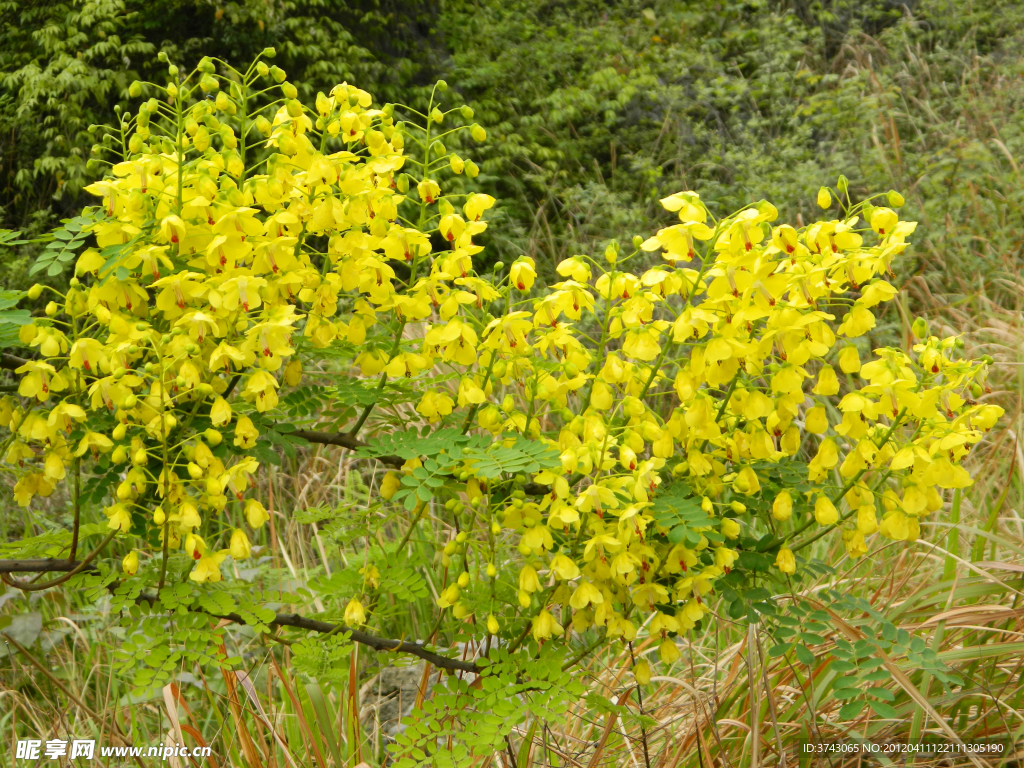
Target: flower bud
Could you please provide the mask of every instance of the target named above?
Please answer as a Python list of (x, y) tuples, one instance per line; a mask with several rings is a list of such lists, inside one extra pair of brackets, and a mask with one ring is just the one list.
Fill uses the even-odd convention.
[(486, 138), (486, 133), (485, 129), (478, 124), (474, 123), (471, 127), (471, 134), (474, 140), (478, 142), (483, 142)]
[(56, 315), (59, 309), (58, 305), (55, 302), (51, 301), (46, 306), (44, 311), (47, 316), (51, 317)]
[(469, 573), (464, 571), (459, 577), (457, 581), (458, 585), (462, 588), (466, 588), (469, 584), (470, 578)]
[(922, 340), (929, 336), (929, 326), (927, 320), (922, 317), (917, 317), (912, 324), (912, 333), (917, 339)]
[(137, 552), (133, 549), (122, 559), (122, 568), (124, 573), (129, 576), (135, 575), (138, 569), (139, 563)]
[(890, 190), (887, 194), (887, 201), (892, 208), (897, 208), (902, 207), (905, 203), (904, 197), (899, 193), (894, 190)]
[(823, 209), (828, 209), (832, 204), (830, 192), (826, 187), (820, 187), (819, 192), (818, 190), (816, 201), (819, 207)]
[(500, 629), (500, 626), (498, 621), (494, 615), (490, 614), (487, 618), (486, 624), (488, 633), (492, 635), (496, 635)]
[(846, 176), (841, 174), (838, 178), (837, 183), (837, 188), (839, 192), (844, 194), (848, 193), (848, 180)]
[(30, 299), (34, 300), (38, 299), (42, 292), (44, 287), (43, 285), (36, 283), (28, 290), (27, 294)]
[(633, 674), (636, 680), (639, 685), (645, 685), (649, 683), (651, 678), (651, 672), (649, 664), (646, 660), (641, 660), (634, 665), (633, 670)]
[(789, 491), (783, 489), (776, 497), (773, 503), (772, 512), (773, 518), (781, 522), (788, 520), (792, 514), (793, 504), (792, 496)]
[(215, 447), (221, 443), (223, 438), (222, 434), (218, 431), (212, 428), (204, 431), (203, 436), (206, 443), (213, 447)]
[(235, 529), (231, 536), (229, 549), (231, 557), (236, 560), (244, 560), (249, 558), (251, 554), (251, 545), (244, 531), (240, 529)]
[(816, 521), (821, 525), (825, 526), (835, 524), (838, 519), (838, 512), (832, 502), (825, 495), (819, 495), (816, 501), (814, 513)]
[(786, 547), (781, 547), (778, 553), (775, 564), (784, 574), (793, 574), (796, 569), (795, 557), (792, 551)]
[(401, 486), (401, 480), (395, 472), (388, 472), (385, 476), (380, 487), (380, 494), (384, 499), (389, 500), (395, 495)]

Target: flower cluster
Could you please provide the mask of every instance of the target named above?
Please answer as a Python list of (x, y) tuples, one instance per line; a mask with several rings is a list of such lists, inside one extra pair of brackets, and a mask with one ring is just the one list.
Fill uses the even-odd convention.
[[(484, 141), (479, 125), (433, 133), (456, 113), (472, 120), (469, 108), (442, 112), (433, 102), (419, 122), (395, 123), (393, 108), (375, 109), (369, 94), (344, 83), (304, 108), (282, 71), (259, 61), (243, 74), (205, 60), (186, 78), (171, 67), (171, 82), (117, 127), (124, 155), (90, 191), (102, 199), (94, 224), (95, 245), (80, 256), (70, 288), (21, 337), (39, 355), (20, 369), (19, 399), (4, 400), (0, 421), (11, 429), (4, 459), (22, 472), (14, 493), (22, 505), (83, 474), (108, 483), (103, 509), (110, 526), (146, 547), (147, 530), (160, 542), (142, 560), (162, 582), (169, 552), (183, 549), (194, 561), (192, 581), (219, 581), (223, 559), (250, 556), (245, 527), (225, 527), (228, 506), (254, 530), (269, 516), (254, 492), (260, 424), (327, 350), (379, 393), (392, 378), (415, 379), (423, 393), (415, 408), (426, 424), (489, 435), (499, 444), (538, 440), (555, 459), (532, 476), (483, 474), (479, 461), (442, 451), (443, 481), (429, 492), (447, 502), (439, 514), (459, 524), (439, 558), (449, 575), (437, 605), (495, 635), (516, 619), (527, 619), (538, 643), (572, 629), (603, 628), (608, 637), (632, 639), (647, 616), (665, 662), (680, 653), (669, 635), (693, 629), (708, 613), (706, 597), (758, 540), (784, 575), (797, 571), (797, 554), (826, 529), (838, 528), (849, 557), (863, 556), (874, 533), (899, 541), (917, 538), (920, 518), (943, 508), (943, 491), (972, 483), (960, 462), (1001, 415), (1001, 408), (977, 402), (985, 387), (986, 365), (957, 357), (958, 340), (934, 338), (917, 322), (913, 349), (871, 348), (878, 307), (899, 292), (887, 279), (916, 225), (898, 218), (899, 194), (839, 206), (824, 189), (817, 202), (839, 216), (800, 227), (778, 223), (776, 207), (763, 201), (717, 220), (695, 192), (682, 191), (660, 201), (679, 220), (625, 249), (611, 242), (601, 258), (580, 254), (553, 266), (559, 279), (542, 286), (545, 269), (528, 257), (484, 271), (479, 243), (492, 196), (450, 192), (451, 177), (478, 171), (440, 141), (463, 128)], [(356, 625), (367, 621), (380, 573), (369, 565), (344, 617)], [(378, 494), (390, 501), (423, 470), (420, 458), (384, 478)], [(372, 406), (352, 415), (349, 436), (373, 427)], [(283, 98), (266, 105), (259, 79), (275, 80)], [(124, 572), (144, 571), (134, 550), (123, 561)], [(781, 467), (796, 468), (799, 481), (781, 481)]]

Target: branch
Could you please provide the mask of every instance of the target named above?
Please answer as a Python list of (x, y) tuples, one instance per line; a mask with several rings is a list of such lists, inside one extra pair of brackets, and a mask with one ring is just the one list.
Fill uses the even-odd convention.
[[(441, 669), (478, 673), (482, 670), (473, 662), (449, 658), (428, 650), (420, 644), (384, 638), (344, 626), (307, 618), (297, 614), (276, 614), (270, 625), (291, 627), (329, 634), (335, 634), (339, 632), (349, 632), (353, 641), (369, 647), (377, 651), (405, 653), (416, 656)], [(95, 570), (95, 566), (88, 562), (77, 563), (56, 559), (37, 559), (33, 560), (0, 560), (0, 573), (21, 572), (59, 572)], [(238, 613), (216, 614), (193, 607), (192, 611), (243, 625), (247, 623)], [(140, 594), (137, 600), (155, 604), (159, 597), (151, 594)]]
[[(82, 563), (60, 559), (33, 559), (31, 560), (0, 560), (0, 573), (22, 572), (27, 573), (64, 572), (75, 570)], [(85, 570), (96, 570), (96, 565), (88, 564)]]
[(80, 562), (72, 568), (64, 575), (46, 582), (20, 582), (12, 577), (0, 573), (0, 581), (26, 592), (42, 591), (65, 583), (80, 572), (86, 569), (101, 551), (114, 537), (118, 533), (119, 528), (112, 529), (99, 545)]
[(0, 356), (0, 369), (9, 370), (13, 371), (29, 362), (26, 360), (7, 353), (2, 353)]
[[(332, 433), (308, 430), (295, 430), (285, 434), (303, 439), (309, 442), (342, 447), (354, 451), (369, 445), (347, 433)], [(379, 461), (390, 466), (400, 467), (406, 460), (393, 454), (377, 457)]]
[[(446, 657), (428, 650), (420, 644), (398, 640), (383, 638), (343, 625), (310, 619), (297, 614), (276, 614), (270, 625), (298, 628), (326, 634), (336, 634), (340, 632), (349, 632), (352, 640), (380, 652), (393, 652), (404, 653), (416, 656), (441, 669), (474, 673), (480, 673), (482, 669), (472, 662)], [(218, 614), (196, 608), (190, 608), (192, 612), (201, 613), (219, 619), (245, 625), (246, 621), (237, 613)], [(144, 601), (152, 604), (157, 602), (158, 596), (144, 593), (138, 596), (137, 601)]]

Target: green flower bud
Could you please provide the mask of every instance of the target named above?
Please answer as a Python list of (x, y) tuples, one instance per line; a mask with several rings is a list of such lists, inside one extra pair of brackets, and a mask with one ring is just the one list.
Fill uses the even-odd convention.
[(887, 200), (891, 208), (897, 208), (902, 207), (905, 203), (904, 197), (899, 193), (894, 190), (890, 190), (887, 194)]
[(928, 323), (924, 317), (917, 317), (914, 321), (911, 329), (913, 334), (917, 339), (922, 340), (929, 336), (929, 328)]

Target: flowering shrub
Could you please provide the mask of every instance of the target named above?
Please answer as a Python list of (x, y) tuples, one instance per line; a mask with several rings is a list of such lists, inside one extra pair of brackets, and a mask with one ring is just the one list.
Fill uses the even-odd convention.
[[(665, 663), (680, 656), (673, 637), (706, 625), (713, 588), (733, 618), (771, 608), (743, 594), (758, 581), (812, 567), (808, 545), (834, 532), (853, 559), (867, 553), (871, 536), (913, 541), (922, 517), (943, 509), (943, 491), (973, 482), (960, 463), (1002, 411), (974, 401), (985, 385), (986, 365), (957, 357), (958, 340), (933, 338), (918, 320), (913, 349), (871, 348), (876, 309), (898, 293), (887, 277), (916, 225), (898, 218), (899, 194), (851, 203), (841, 178), (837, 200), (823, 187), (817, 203), (836, 215), (800, 228), (777, 223), (777, 210), (765, 200), (718, 219), (688, 190), (661, 200), (679, 220), (625, 249), (613, 241), (599, 257), (579, 254), (556, 265), (559, 281), (543, 286), (531, 258), (483, 270), (479, 243), (494, 198), (462, 190), (478, 169), (444, 145), (485, 136), (466, 108), (441, 109), (439, 82), (428, 110), (373, 106), (370, 94), (344, 83), (305, 107), (282, 71), (260, 59), (243, 73), (205, 58), (188, 76), (171, 66), (167, 85), (135, 84), (131, 94), (156, 93), (114, 127), (96, 152), (115, 158), (106, 177), (89, 188), (102, 202), (74, 221), (96, 241), (76, 258), (74, 279), (19, 336), (37, 355), (20, 365), (18, 396), (4, 398), (5, 462), (19, 476), (13, 492), (22, 506), (63, 486), (74, 510), (71, 531), (45, 531), (9, 549), (21, 556), (81, 558), (74, 577), (160, 611), (188, 607), (221, 616), (242, 605), (242, 619), (265, 630), (274, 614), (220, 590), (230, 571), (225, 561), (250, 558), (254, 540), (266, 548), (267, 501), (256, 492), (261, 464), (306, 442), (340, 445), (391, 467), (375, 489), (379, 503), (402, 514), (405, 537), (371, 557), (342, 583), (345, 624), (370, 628), (394, 558), (427, 515), (452, 533), (436, 559), (445, 574), (436, 599), (437, 618), (481, 641), (497, 635), (513, 650), (527, 640), (558, 645), (587, 630), (632, 641), (645, 621)], [(312, 386), (321, 362), (343, 372), (333, 387)], [(50, 252), (44, 265), (55, 275), (71, 256)], [(106, 546), (118, 549), (119, 573), (99, 558)], [(4, 578), (27, 589), (63, 584), (68, 575), (30, 584)], [(82, 558), (79, 540), (103, 536)], [(97, 557), (99, 574), (82, 572)]]

